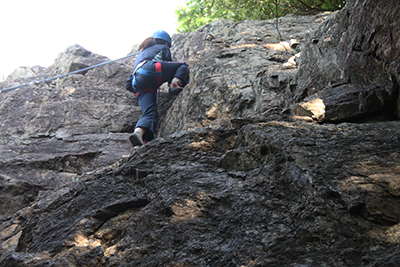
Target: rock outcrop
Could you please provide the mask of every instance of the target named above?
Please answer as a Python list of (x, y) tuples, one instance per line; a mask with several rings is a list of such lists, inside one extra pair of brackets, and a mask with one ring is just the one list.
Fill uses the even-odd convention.
[[(131, 71), (131, 66), (116, 62), (89, 71), (85, 73), (75, 74), (59, 79), (26, 87), (0, 94), (1, 125), (0, 130), (1, 141), (0, 148), (0, 180), (4, 188), (14, 188), (16, 184), (22, 183), (22, 188), (32, 187), (31, 191), (36, 193), (51, 190), (72, 180), (86, 172), (115, 163), (124, 155), (128, 156), (131, 149), (127, 140), (128, 133), (134, 128), (135, 118), (140, 117), (141, 112), (134, 99), (123, 87), (127, 76)], [(59, 55), (52, 66), (46, 69), (35, 66), (30, 70), (26, 67), (17, 69), (0, 87), (5, 88), (54, 76), (71, 71), (75, 71), (77, 67), (86, 67), (107, 61), (107, 58), (94, 54), (75, 44)], [(0, 210), (0, 216), (9, 216), (27, 204), (26, 199), (32, 200), (36, 197), (25, 197), (25, 190), (20, 189), (8, 197), (12, 205)], [(19, 206), (19, 199), (25, 199)]]
[(311, 116), (319, 121), (331, 121), (335, 122), (357, 120), (376, 114), (387, 114), (399, 118), (399, 113), (400, 52), (399, 34), (400, 28), (398, 21), (399, 4), (394, 1), (351, 1), (344, 12), (338, 12), (307, 37), (299, 69), (299, 85), (296, 90), (296, 99), (301, 102), (294, 107), (294, 114)]
[(218, 127), (226, 124), (227, 120), (239, 117), (283, 118), (285, 112), (291, 109), (294, 97), (293, 92), (297, 85), (297, 70), (295, 65), (288, 67), (282, 66), (298, 54), (298, 45), (291, 45), (290, 40), (304, 43), (307, 31), (318, 26), (329, 14), (321, 14), (313, 17), (286, 16), (280, 19), (277, 32), (275, 20), (234, 23), (227, 21), (218, 21), (203, 27), (192, 33), (177, 35), (173, 51), (178, 59), (189, 63), (192, 71), (192, 84), (182, 94), (179, 101), (175, 101), (172, 106), (167, 112), (166, 119), (160, 124), (160, 136), (167, 135), (177, 131), (192, 129), (203, 126)]
[[(126, 137), (141, 115), (133, 94), (124, 89), (125, 81), (132, 69), (133, 58), (99, 67), (83, 73), (1, 94), (0, 195), (0, 266), (318, 266), (399, 266), (400, 210), (400, 136), (398, 116), (398, 32), (399, 18), (395, 16), (400, 4), (381, 1), (351, 1), (339, 12), (306, 17), (290, 16), (279, 19), (280, 38), (274, 20), (240, 22), (218, 21), (190, 33), (173, 36), (173, 54), (176, 60), (188, 62), (192, 71), (191, 82), (179, 96), (171, 97), (163, 87), (159, 96), (160, 123), (156, 139), (138, 149), (131, 149)], [(24, 75), (9, 77), (0, 88), (73, 70), (77, 66), (90, 66), (108, 59), (73, 45), (57, 58), (54, 65), (46, 69), (24, 70)], [(298, 60), (298, 69), (292, 60)]]

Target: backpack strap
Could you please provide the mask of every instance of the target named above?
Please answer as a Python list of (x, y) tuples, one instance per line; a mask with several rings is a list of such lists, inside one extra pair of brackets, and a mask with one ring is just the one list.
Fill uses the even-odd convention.
[(140, 62), (132, 73), (132, 76), (134, 76), (137, 71), (148, 61), (145, 60), (141, 62)]

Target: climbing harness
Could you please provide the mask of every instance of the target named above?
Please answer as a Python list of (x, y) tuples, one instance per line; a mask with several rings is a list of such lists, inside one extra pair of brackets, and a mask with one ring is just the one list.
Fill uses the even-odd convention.
[(151, 71), (143, 69), (144, 68), (140, 68), (136, 71), (139, 73), (148, 76), (155, 76), (158, 84), (162, 84), (162, 79), (161, 64), (160, 62), (156, 62), (155, 65), (155, 71)]
[(140, 53), (141, 52), (135, 52), (137, 53), (130, 54), (124, 57), (114, 60), (112, 60), (95, 65), (85, 68), (68, 73), (45, 79), (37, 81), (34, 81), (20, 85), (0, 90), (1, 93), (13, 90), (30, 85), (33, 85), (49, 81), (67, 76), (73, 74), (79, 73), (85, 71), (104, 65), (121, 60), (131, 57)]
[(139, 69), (148, 61), (145, 60), (141, 62), (140, 62), (132, 73), (133, 77), (135, 74), (138, 70)]
[(163, 83), (162, 80), (162, 75), (161, 62), (155, 62), (155, 71), (147, 70), (143, 69), (142, 66), (148, 61), (143, 61), (143, 65), (142, 62), (138, 64), (137, 68), (134, 70), (133, 77), (132, 86), (137, 89), (136, 90), (136, 95), (139, 95), (139, 93), (146, 93), (150, 92), (155, 93), (158, 91), (158, 87), (156, 88), (148, 88), (142, 89), (137, 86), (137, 82), (135, 76), (136, 72), (137, 73), (147, 76), (152, 76), (156, 78), (158, 85), (160, 85)]

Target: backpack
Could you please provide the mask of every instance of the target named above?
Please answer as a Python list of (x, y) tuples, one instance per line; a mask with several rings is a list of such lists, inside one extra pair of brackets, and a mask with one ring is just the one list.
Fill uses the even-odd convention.
[(127, 90), (133, 93), (134, 93), (134, 90), (132, 86), (133, 77), (133, 73), (132, 73), (127, 80), (126, 85), (127, 86), (125, 86)]
[(145, 60), (141, 62), (140, 62), (135, 69), (131, 74), (127, 80), (126, 84), (126, 88), (129, 92), (130, 91), (134, 93), (135, 92), (133, 86), (132, 87), (132, 82), (134, 78), (135, 73), (148, 61)]

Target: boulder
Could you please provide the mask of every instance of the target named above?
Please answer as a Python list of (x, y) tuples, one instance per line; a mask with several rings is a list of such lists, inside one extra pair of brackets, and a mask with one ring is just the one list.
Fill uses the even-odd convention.
[(374, 84), (370, 85), (343, 84), (332, 88), (326, 89), (307, 97), (301, 102), (293, 106), (293, 114), (300, 116), (308, 116), (320, 122), (328, 121), (332, 122), (351, 121), (356, 121), (366, 117), (367, 116), (371, 117), (372, 115), (384, 112), (390, 112), (394, 110), (389, 109), (388, 104), (392, 102), (394, 97), (392, 91), (388, 91), (385, 87), (378, 86)]
[[(58, 74), (62, 74), (72, 72), (105, 62), (109, 60), (108, 58), (100, 55), (95, 54), (87, 50), (79, 45), (75, 44), (67, 48), (64, 52), (60, 53), (51, 66), (50, 65), (49, 72), (53, 75)], [(84, 74), (85, 72), (81, 73)]]

